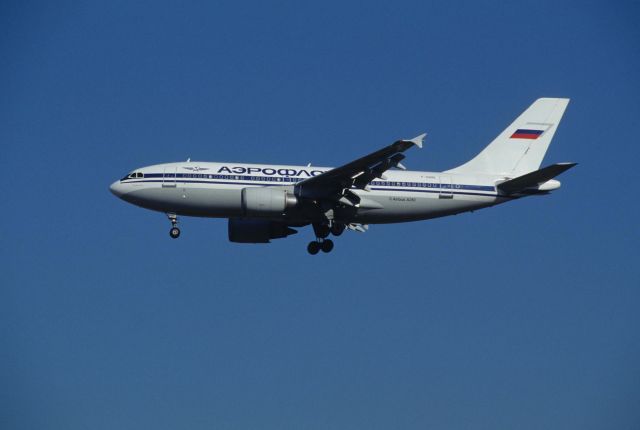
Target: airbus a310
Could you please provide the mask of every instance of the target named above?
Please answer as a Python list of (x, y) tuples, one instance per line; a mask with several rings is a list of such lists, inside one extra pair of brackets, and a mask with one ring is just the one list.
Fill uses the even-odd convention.
[(297, 233), (296, 228), (312, 225), (315, 238), (307, 247), (308, 253), (329, 252), (335, 247), (329, 235), (339, 236), (346, 230), (365, 232), (370, 224), (396, 223), (423, 220), (477, 210), (528, 196), (546, 194), (561, 187), (556, 177), (577, 163), (559, 163), (539, 168), (570, 99), (558, 98), (541, 98), (536, 101), (474, 158), (464, 164), (443, 172), (409, 171), (401, 164), (405, 151), (415, 146), (421, 148), (425, 134), (409, 139), (401, 140), (370, 154), (336, 168), (301, 166), (187, 161), (154, 165), (136, 169), (110, 186), (111, 191), (122, 200), (147, 209), (166, 213), (171, 223), (170, 237), (179, 238), (178, 216), (228, 218), (228, 236), (230, 241), (241, 243), (265, 243)]

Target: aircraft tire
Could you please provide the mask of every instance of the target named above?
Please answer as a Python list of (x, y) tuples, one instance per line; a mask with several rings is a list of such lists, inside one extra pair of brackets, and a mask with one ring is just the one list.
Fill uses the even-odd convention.
[(324, 253), (328, 253), (331, 252), (334, 247), (334, 244), (332, 240), (328, 239), (325, 239), (321, 244), (321, 248)]
[(309, 254), (314, 255), (318, 254), (318, 253), (320, 249), (320, 245), (318, 242), (314, 241), (313, 241), (309, 243), (307, 247), (307, 250)]
[(340, 223), (333, 223), (331, 227), (331, 234), (332, 234), (337, 237), (338, 236), (339, 236), (343, 233), (345, 229), (345, 225)]
[(180, 235), (180, 229), (176, 227), (174, 227), (170, 229), (170, 234), (171, 238), (175, 239), (179, 237)]
[(330, 232), (330, 228), (328, 224), (313, 224), (314, 232), (317, 238), (323, 239), (329, 236)]

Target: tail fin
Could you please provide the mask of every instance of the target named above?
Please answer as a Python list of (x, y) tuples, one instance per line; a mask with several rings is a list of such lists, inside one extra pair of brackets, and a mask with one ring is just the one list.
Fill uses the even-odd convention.
[(539, 98), (508, 127), (474, 158), (466, 163), (448, 171), (454, 173), (478, 173), (501, 174), (512, 176), (519, 176), (537, 170), (540, 166), (549, 145), (553, 137), (570, 99), (560, 98)]

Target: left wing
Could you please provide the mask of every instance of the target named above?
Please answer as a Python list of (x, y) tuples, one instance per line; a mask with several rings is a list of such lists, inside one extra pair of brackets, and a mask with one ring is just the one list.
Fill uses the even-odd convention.
[(320, 199), (336, 199), (348, 204), (350, 202), (357, 205), (353, 197), (359, 200), (355, 194), (348, 191), (353, 188), (360, 189), (365, 189), (372, 180), (383, 177), (383, 173), (392, 167), (396, 167), (405, 170), (400, 162), (406, 157), (401, 153), (415, 145), (422, 149), (422, 143), (427, 133), (408, 140), (399, 140), (388, 146), (356, 160), (300, 182), (295, 187), (295, 195), (301, 198)]

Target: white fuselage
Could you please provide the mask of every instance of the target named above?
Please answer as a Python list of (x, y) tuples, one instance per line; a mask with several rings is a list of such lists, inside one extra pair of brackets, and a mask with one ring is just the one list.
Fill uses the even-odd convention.
[[(148, 209), (180, 215), (229, 218), (244, 216), (241, 198), (242, 189), (250, 187), (287, 187), (292, 190), (297, 183), (331, 169), (326, 167), (271, 165), (238, 163), (194, 162), (182, 162), (155, 165), (136, 169), (133, 173), (111, 185), (111, 191), (123, 200)], [(341, 221), (368, 224), (402, 222), (428, 219), (492, 206), (513, 199), (499, 194), (496, 188), (496, 182), (505, 178), (497, 175), (466, 175), (443, 172), (430, 172), (391, 170), (369, 184), (368, 190), (352, 190), (362, 199), (357, 207), (336, 215)], [(303, 213), (292, 211), (270, 219), (285, 221), (292, 225), (303, 225), (312, 221)]]

